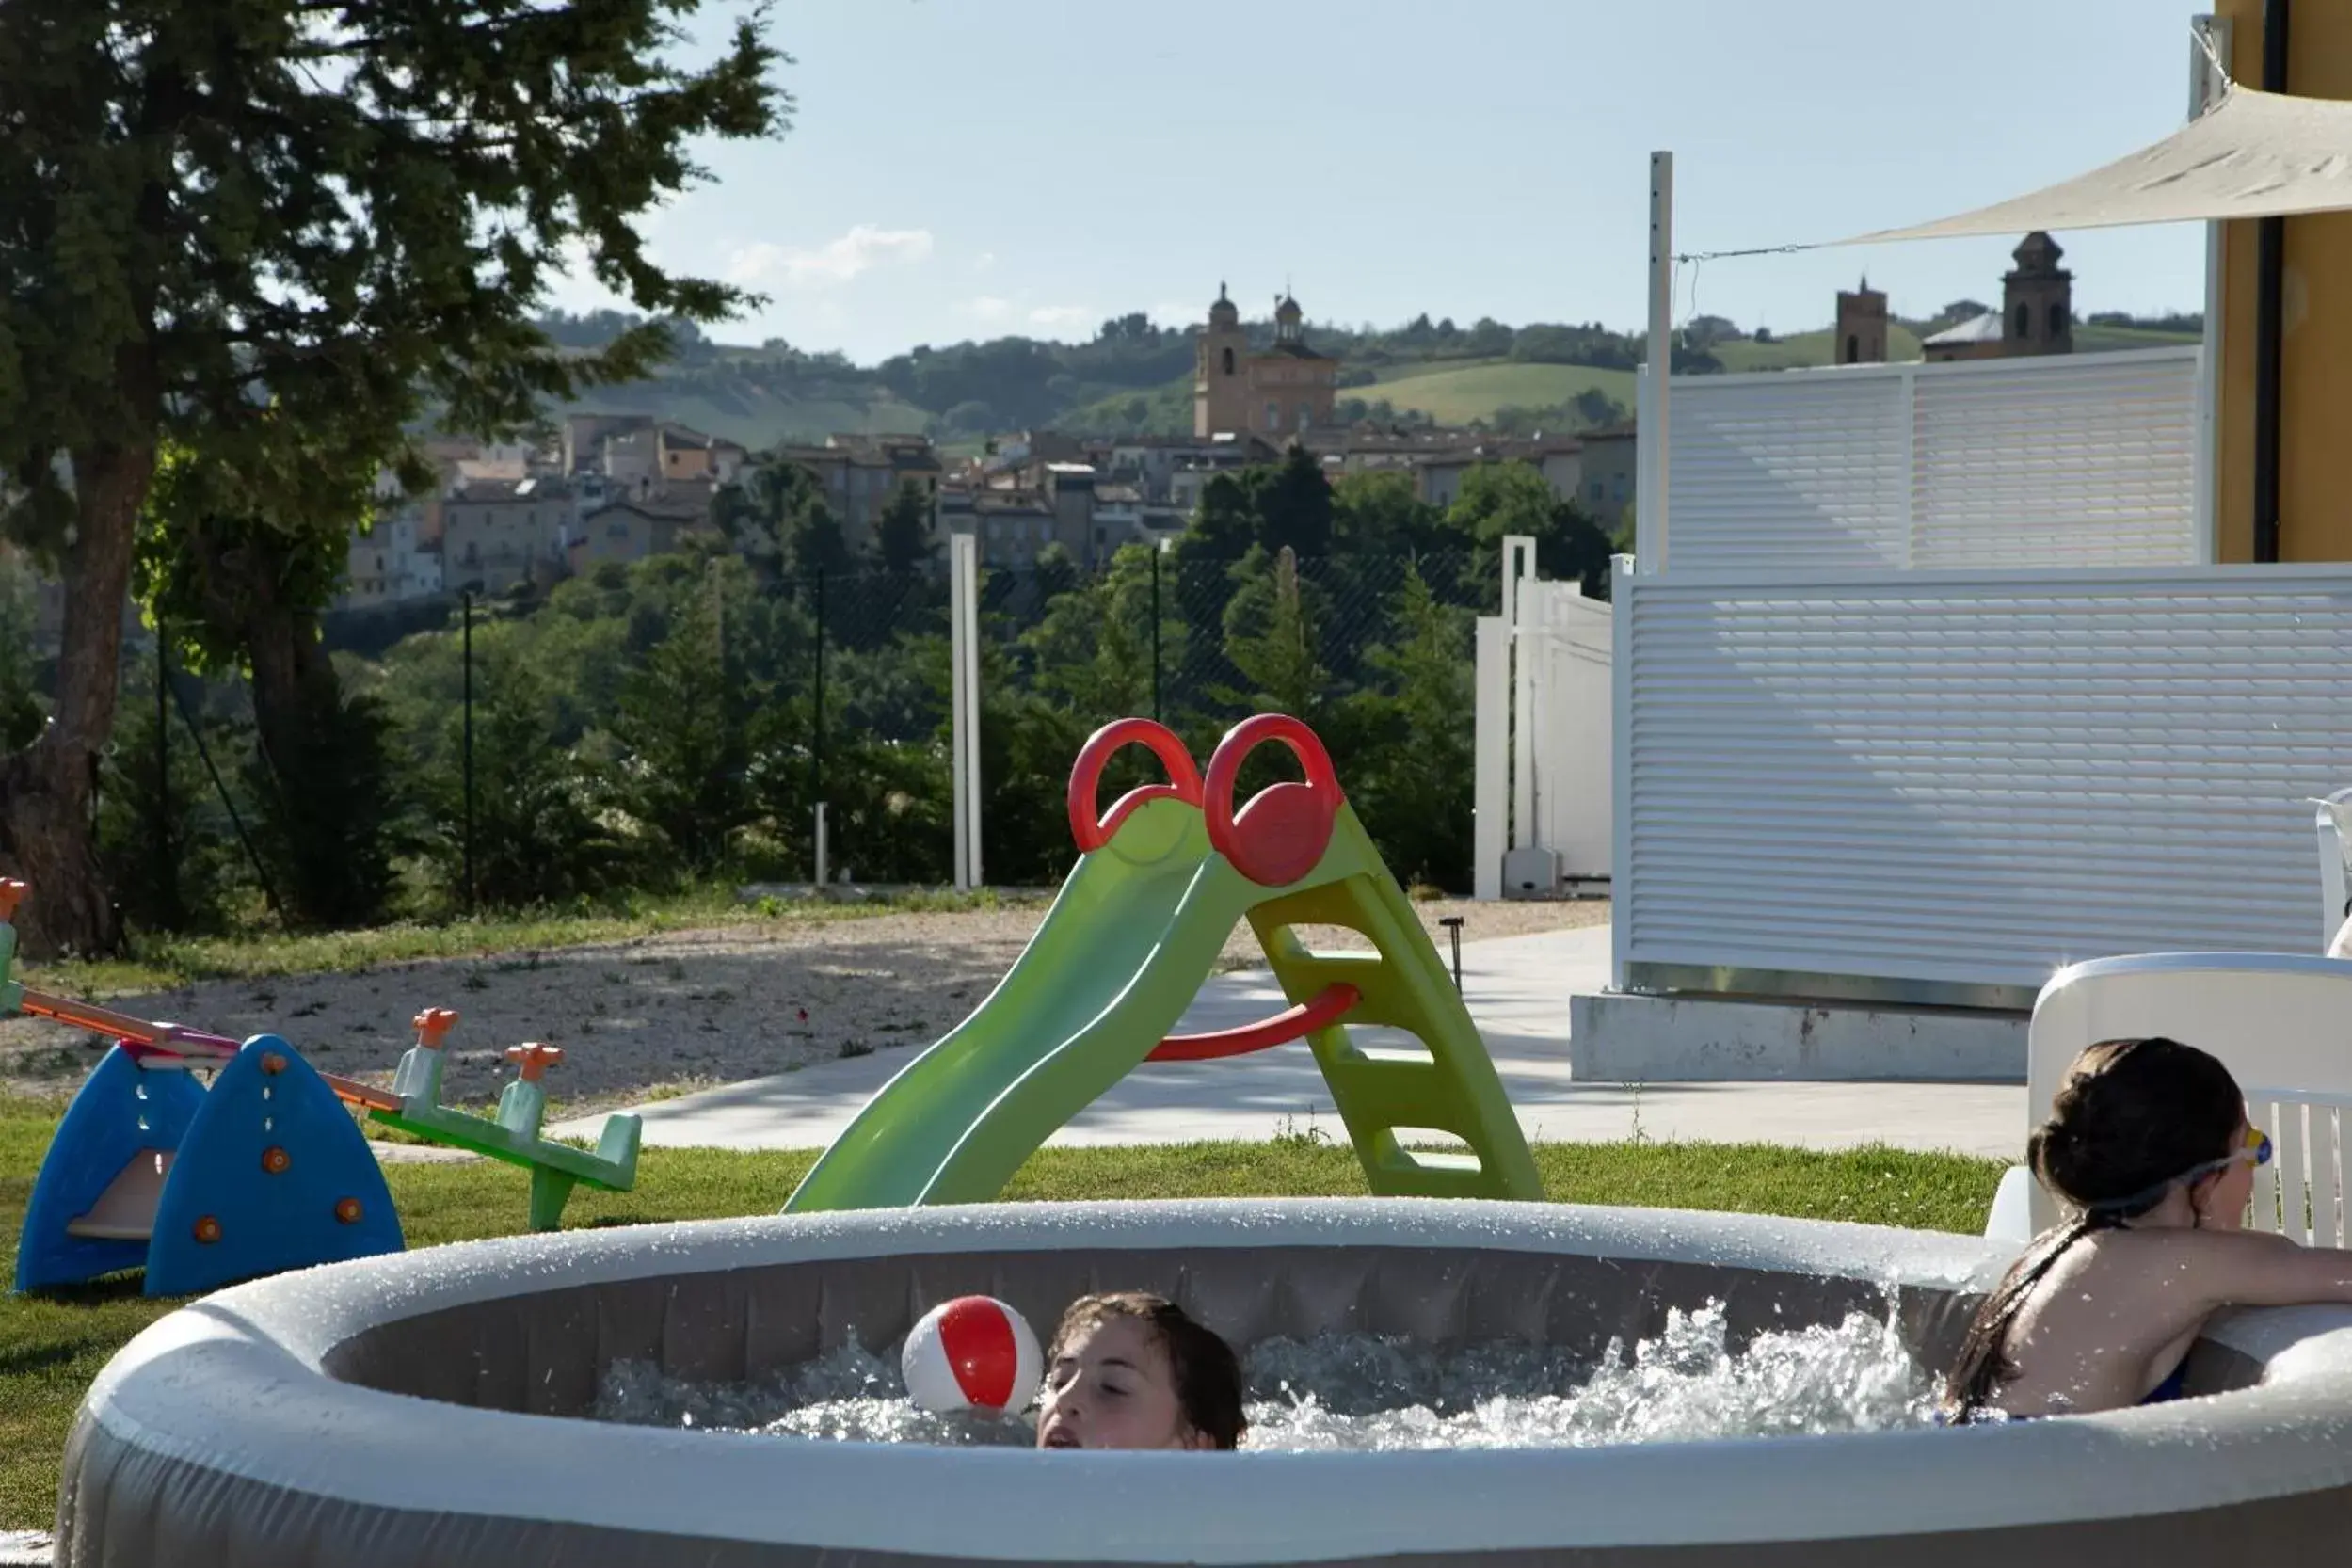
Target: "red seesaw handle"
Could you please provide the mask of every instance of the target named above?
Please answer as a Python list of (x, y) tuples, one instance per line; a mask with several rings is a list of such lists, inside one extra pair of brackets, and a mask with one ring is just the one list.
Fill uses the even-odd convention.
[[(1203, 798), (1203, 784), (1196, 765), (1179, 739), (1165, 727), (1146, 718), (1131, 717), (1105, 725), (1087, 740), (1074, 765), (1067, 789), (1067, 809), (1073, 839), (1080, 854), (1091, 854), (1107, 843), (1124, 821), (1148, 800), (1176, 799), (1199, 807)], [(1171, 784), (1141, 786), (1121, 797), (1105, 816), (1096, 816), (1096, 794), (1102, 771), (1111, 756), (1125, 745), (1141, 744), (1152, 751), (1169, 772)]]
[[(1323, 857), (1343, 796), (1326, 749), (1308, 725), (1289, 715), (1266, 713), (1244, 720), (1226, 734), (1213, 755), (1206, 777), (1204, 812), (1211, 845), (1251, 881), (1267, 888), (1285, 887), (1304, 877)], [(1307, 781), (1276, 783), (1258, 792), (1236, 816), (1232, 798), (1243, 762), (1256, 747), (1271, 741), (1287, 745), (1300, 760)]]
[(1223, 1031), (1168, 1037), (1146, 1056), (1146, 1061), (1159, 1062), (1209, 1060), (1244, 1054), (1275, 1047), (1303, 1037), (1336, 1023), (1357, 1004), (1361, 994), (1355, 986), (1336, 983), (1311, 1000), (1258, 1023)]

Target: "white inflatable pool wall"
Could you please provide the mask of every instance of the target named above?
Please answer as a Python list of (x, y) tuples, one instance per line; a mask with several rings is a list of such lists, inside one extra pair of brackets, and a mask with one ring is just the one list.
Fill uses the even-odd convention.
[(1671, 1211), (1388, 1200), (969, 1208), (791, 1217), (527, 1238), (338, 1265), (241, 1287), (172, 1313), (129, 1345), (92, 1384), (69, 1448), (59, 1519), (60, 1566), (200, 1561), (232, 1568), (519, 1563), (907, 1564), (948, 1562), (1714, 1564), (2206, 1562), (2252, 1540), (2278, 1561), (2322, 1541), (2340, 1547), (2352, 1510), (2352, 1312), (2266, 1313), (2223, 1328), (2198, 1353), (2192, 1386), (2240, 1388), (2226, 1398), (2064, 1421), (1978, 1429), (1583, 1449), (1400, 1453), (1054, 1454), (713, 1435), (520, 1413), (579, 1402), (582, 1380), (617, 1355), (654, 1352), (672, 1372), (740, 1375), (849, 1333), (884, 1344), (941, 1295), (984, 1288), (1036, 1313), (1082, 1288), (1164, 1288), (1229, 1336), (1341, 1327), (1433, 1336), (1575, 1339), (1641, 1329), (1672, 1305), (1725, 1295), (1748, 1331), (1836, 1316), (1892, 1288), (1908, 1333), (1940, 1355), (2012, 1249), (1962, 1236)]

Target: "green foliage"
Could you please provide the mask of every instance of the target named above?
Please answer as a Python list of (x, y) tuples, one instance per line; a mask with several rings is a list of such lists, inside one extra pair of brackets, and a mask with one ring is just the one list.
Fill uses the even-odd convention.
[(804, 468), (791, 462), (769, 462), (748, 470), (744, 477), (720, 488), (713, 497), (712, 517), (723, 532), (760, 579), (772, 583), (784, 578), (840, 574), (851, 568), (851, 553), (842, 527), (814, 477)]
[[(107, 880), (125, 920), (138, 932), (219, 933), (251, 890), (251, 879), (228, 817), (184, 716), (165, 687), (166, 705), (159, 714), (153, 662), (137, 660), (128, 672), (100, 784), (97, 845)], [(198, 712), (214, 756), (233, 755), (238, 742)]]
[(373, 695), (335, 696), (326, 705), (306, 709), (298, 724), (289, 724), (277, 747), (257, 752), (245, 771), (247, 792), (258, 808), (254, 838), (290, 920), (332, 929), (376, 923), (390, 917), (398, 889), (396, 860), (411, 844), (408, 774), (395, 756), (390, 716)]
[(1232, 570), (1237, 588), (1224, 614), (1224, 655), (1248, 685), (1245, 691), (1221, 693), (1229, 701), (1246, 710), (1286, 713), (1317, 724), (1330, 677), (1319, 659), (1318, 617), (1301, 584), (1296, 553), (1286, 545), (1270, 563), (1260, 546)]
[(1399, 881), (1460, 889), (1468, 865), (1462, 847), (1472, 838), (1472, 799), (1464, 784), (1474, 776), (1474, 696), (1469, 613), (1439, 602), (1418, 568), (1411, 568), (1394, 600), (1395, 640), (1367, 655), (1383, 683), (1350, 698), (1349, 728), (1356, 750), (1382, 762), (1348, 779), (1351, 800)]
[(443, 710), (441, 754), (456, 759), (458, 765), (434, 770), (424, 780), (432, 824), (428, 851), (454, 905), (477, 902), (498, 909), (576, 902), (603, 892), (626, 880), (629, 849), (606, 822), (599, 777), (556, 739), (559, 725), (553, 695), (539, 675), (510, 651), (483, 663), (476, 670), (473, 723), (472, 897), (466, 899), (467, 820), (461, 708)]
[[(1018, 640), (1031, 659), (1038, 690), (1085, 713), (1146, 713), (1152, 702), (1149, 585), (1152, 564), (1148, 546), (1129, 545), (1116, 553), (1104, 575), (1090, 581), (1076, 581), (1048, 598), (1044, 615)], [(1162, 626), (1162, 659), (1171, 651), (1164, 645), (1171, 631), (1181, 636), (1181, 625)]]
[[(0, 97), (11, 117), (0, 148), (0, 471), (13, 479), (0, 530), (54, 548), (70, 535), (68, 602), (114, 636), (136, 520), (162, 461), (166, 493), (139, 547), (144, 592), (198, 660), (250, 663), (270, 780), (265, 815), (302, 919), (362, 918), (381, 908), (392, 840), (360, 839), (388, 791), (371, 766), (382, 731), (368, 704), (343, 701), (305, 647), (335, 570), (336, 536), (385, 467), (417, 488), (432, 478), (418, 444), (431, 411), (449, 428), (498, 435), (532, 426), (546, 401), (646, 374), (670, 343), (662, 326), (635, 325), (597, 349), (559, 354), (533, 319), (550, 287), (581, 264), (641, 309), (693, 322), (728, 315), (748, 297), (726, 283), (666, 273), (645, 254), (639, 219), (702, 177), (693, 151), (704, 138), (764, 138), (784, 123), (763, 8), (743, 14), (698, 64), (680, 64), (692, 0), (624, 0), (554, 8), (488, 0), (409, 6), (253, 6), (234, 0), (17, 0), (0, 9)], [(55, 744), (36, 744), (0, 810), (0, 840), (43, 835), (45, 857), (71, 876), (96, 878), (83, 814), (88, 753), (111, 727), (112, 648), (60, 665)], [(97, 888), (56, 888), (54, 944), (105, 945), (114, 936)], [(350, 865), (313, 863), (341, 840)]]
[(726, 600), (724, 576), (714, 569), (706, 590), (683, 603), (667, 634), (623, 686), (612, 728), (619, 750), (617, 797), (629, 813), (659, 838), (680, 870), (705, 873), (724, 862), (731, 835), (750, 819), (746, 712), (728, 659), (722, 624)]
[(1578, 581), (1589, 595), (1608, 597), (1613, 545), (1575, 502), (1558, 498), (1539, 471), (1525, 463), (1482, 463), (1464, 472), (1448, 523), (1474, 543), (1471, 572), (1481, 581), (1499, 582), (1501, 540), (1507, 536), (1531, 536), (1535, 540), (1539, 574), (1551, 579)]
[(35, 637), (35, 583), (21, 552), (0, 547), (0, 754), (30, 744), (45, 723), (45, 707), (40, 698)]
[(875, 550), (885, 571), (894, 577), (906, 577), (934, 565), (937, 552), (932, 537), (933, 506), (931, 497), (920, 484), (911, 479), (903, 481), (877, 520)]

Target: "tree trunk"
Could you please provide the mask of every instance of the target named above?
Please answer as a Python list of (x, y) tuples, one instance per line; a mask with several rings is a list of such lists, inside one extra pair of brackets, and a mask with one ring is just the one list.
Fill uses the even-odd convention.
[(121, 628), (131, 572), (135, 522), (154, 472), (154, 449), (107, 447), (73, 454), (78, 528), (65, 559), (66, 601), (55, 714), (34, 745), (0, 760), (0, 868), (31, 883), (33, 894), (20, 912), (19, 931), (28, 956), (108, 952), (119, 944), (120, 925), (96, 857), (92, 822), (93, 794), (101, 751), (110, 735), (118, 693)]
[(337, 842), (350, 824), (347, 800), (339, 795), (336, 750), (349, 737), (343, 724), (340, 680), (321, 639), (318, 614), (287, 593), (288, 542), (267, 529), (206, 519), (192, 536), (200, 612), (216, 639), (237, 646), (248, 665), (258, 745), (272, 803), (264, 806), (265, 839), (279, 861), (279, 886), (286, 918), (306, 924), (338, 924), (355, 916), (349, 879), (334, 869), (347, 859)]

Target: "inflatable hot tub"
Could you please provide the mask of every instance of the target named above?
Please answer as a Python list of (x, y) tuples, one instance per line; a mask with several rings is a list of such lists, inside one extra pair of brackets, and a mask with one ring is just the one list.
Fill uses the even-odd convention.
[(2352, 1537), (2352, 1312), (2249, 1313), (2216, 1328), (2194, 1357), (2192, 1388), (2226, 1397), (2075, 1419), (1968, 1429), (1549, 1449), (1400, 1452), (1055, 1453), (715, 1434), (584, 1420), (603, 1368), (627, 1358), (713, 1383), (757, 1377), (845, 1342), (887, 1346), (940, 1298), (985, 1290), (1048, 1323), (1075, 1293), (1112, 1287), (1161, 1289), (1238, 1342), (1341, 1329), (1448, 1341), (1540, 1339), (1575, 1357), (1657, 1332), (1669, 1308), (1723, 1302), (1734, 1344), (1763, 1331), (1888, 1310), (1924, 1364), (1946, 1360), (1974, 1301), (2007, 1261), (2000, 1247), (1960, 1236), (1717, 1215), (1491, 1203), (1382, 1200), (936, 1208), (856, 1212), (533, 1237), (336, 1265), (240, 1287), (175, 1311), (127, 1346), (92, 1384), (67, 1450), (57, 1528), (60, 1568), (198, 1562), (223, 1568), (628, 1565), (1297, 1562), (1696, 1565), (2212, 1563), (2254, 1550), (2270, 1562), (2332, 1560)]

